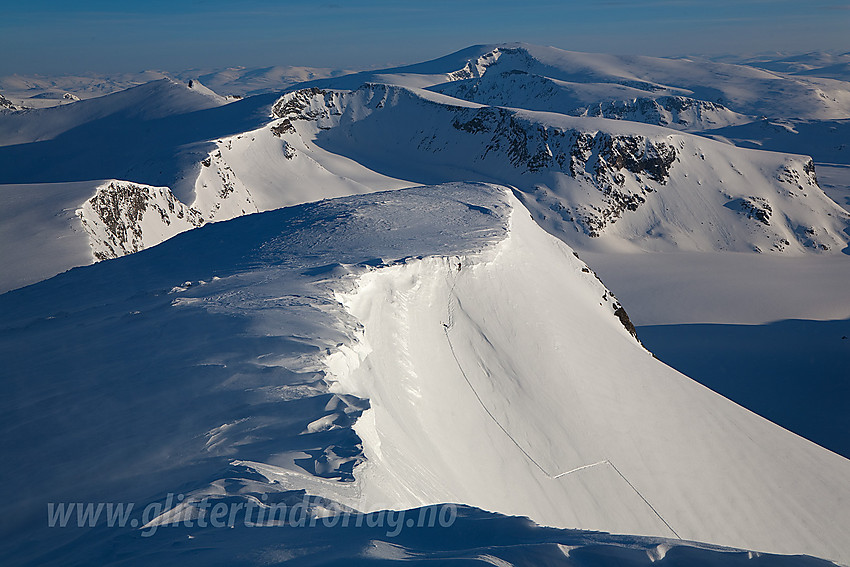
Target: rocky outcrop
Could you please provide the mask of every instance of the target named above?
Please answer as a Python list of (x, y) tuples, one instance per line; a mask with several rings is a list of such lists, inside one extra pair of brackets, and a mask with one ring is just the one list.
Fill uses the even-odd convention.
[(524, 56), (531, 63), (531, 57), (526, 51), (520, 48), (497, 48), (480, 56), (474, 60), (469, 60), (464, 67), (458, 70), (447, 74), (448, 81), (459, 81), (469, 79), (482, 77), (488, 68), (497, 63), (500, 58), (503, 54)]
[(218, 142), (218, 148), (207, 156), (201, 163), (201, 168), (195, 183), (195, 200), (192, 205), (194, 209), (200, 212), (206, 221), (220, 221), (225, 220), (246, 214), (259, 212), (251, 194), (221, 154), (232, 146), (232, 139), (226, 139)]
[(658, 89), (639, 88), (632, 85), (614, 85), (604, 93), (592, 86), (555, 80), (519, 69), (484, 74), (485, 66), (477, 74), (469, 72), (470, 77), (434, 87), (433, 90), (464, 100), (485, 104), (554, 112), (574, 116), (588, 116), (639, 122), (688, 131), (697, 131), (750, 122), (752, 118), (733, 111), (719, 103), (677, 95), (654, 94)]
[[(282, 142), (301, 144), (298, 150), (308, 156), (312, 144), (353, 158), (367, 168), (392, 177), (412, 172), (411, 180), (477, 180), (507, 184), (523, 194), (537, 221), (572, 245), (582, 246), (585, 237), (655, 250), (686, 249), (752, 251), (821, 251), (844, 246), (847, 215), (819, 189), (811, 160), (799, 156), (742, 150), (707, 138), (642, 124), (625, 125), (614, 121), (471, 104), (393, 85), (367, 84), (354, 91), (308, 89), (284, 95), (274, 106), (272, 131)], [(689, 101), (670, 96), (666, 101), (673, 110), (694, 109)]]
[(14, 111), (23, 109), (17, 105), (16, 105), (6, 98), (0, 93), (0, 111), (5, 110), (9, 110)]
[(483, 153), (503, 153), (514, 167), (526, 172), (556, 171), (588, 182), (602, 194), (605, 206), (571, 219), (579, 224), (590, 237), (598, 236), (606, 225), (622, 217), (625, 211), (633, 211), (646, 201), (646, 195), (655, 189), (645, 184), (627, 184), (627, 180), (638, 181), (648, 179), (660, 185), (666, 184), (670, 170), (677, 157), (676, 148), (670, 143), (649, 139), (642, 135), (620, 136), (602, 132), (588, 132), (537, 125), (518, 118), (515, 113), (505, 109), (488, 107), (472, 111), (466, 110), (459, 113), (453, 124), (456, 129), (469, 133), (490, 135), (490, 140)]
[(157, 244), (179, 233), (202, 225), (204, 221), (199, 212), (188, 207), (178, 200), (167, 187), (155, 187), (123, 181), (111, 181), (99, 188), (93, 196), (76, 212), (89, 236), (94, 257), (99, 261), (123, 256)]
[(568, 113), (577, 116), (582, 115), (641, 122), (679, 129), (707, 129), (747, 120), (744, 116), (734, 112), (720, 104), (681, 96), (663, 96), (656, 98), (637, 98), (629, 100), (616, 100), (600, 102), (583, 109), (577, 109)]

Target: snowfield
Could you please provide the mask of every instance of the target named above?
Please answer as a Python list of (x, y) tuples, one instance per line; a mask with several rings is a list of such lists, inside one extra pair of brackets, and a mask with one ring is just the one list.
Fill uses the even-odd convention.
[[(849, 462), (753, 414), (656, 361), (631, 334), (618, 302), (564, 243), (545, 233), (511, 192), (497, 186), (456, 184), (409, 189), (326, 201), (237, 219), (192, 230), (139, 253), (73, 271), (0, 297), (4, 317), (0, 340), (6, 387), (17, 393), (2, 401), (2, 451), (17, 463), (4, 484), (0, 517), (17, 519), (4, 530), (4, 554), (19, 562), (85, 546), (77, 531), (44, 528), (45, 502), (155, 501), (168, 492), (187, 495), (175, 513), (185, 514), (204, 497), (239, 501), (292, 498), (304, 491), (364, 512), (454, 502), (512, 515), (525, 515), (545, 525), (691, 540), (774, 553), (808, 554), (845, 562)], [(44, 454), (54, 455), (61, 467), (40, 466)]]
[[(850, 346), (850, 163), (843, 134), (850, 119), (850, 83), (842, 80), (847, 54), (752, 59), (739, 66), (706, 61), (579, 53), (523, 44), (479, 45), (417, 65), (351, 74), (297, 67), (186, 72), (181, 83), (156, 72), (99, 77), (2, 78), (0, 118), (0, 452), (7, 462), (0, 488), (0, 555), (6, 565), (369, 563), (434, 561), (510, 565), (850, 565), (850, 467), (845, 436), (848, 392), (843, 375)], [(282, 507), (301, 515), (307, 526), (271, 520)], [(447, 513), (452, 521), (435, 529), (413, 520)], [(108, 525), (116, 505), (128, 512), (119, 528)], [(144, 76), (155, 80), (114, 93)], [(216, 525), (218, 506), (230, 514)]]
[[(111, 179), (158, 191), (158, 207), (180, 217), (162, 216), (160, 227), (150, 214), (134, 236), (109, 221), (90, 231), (93, 258), (111, 257), (153, 245), (187, 227), (321, 199), (418, 185), (462, 181), (494, 182), (514, 187), (539, 224), (578, 250), (613, 252), (761, 252), (797, 255), (838, 252), (848, 247), (850, 215), (822, 192), (812, 159), (792, 152), (813, 149), (821, 159), (841, 159), (834, 131), (847, 116), (841, 84), (831, 84), (829, 109), (815, 114), (796, 112), (797, 122), (753, 121), (755, 100), (791, 111), (803, 104), (815, 109), (813, 78), (783, 76), (742, 66), (647, 58), (620, 58), (514, 44), (474, 47), (440, 59), (406, 68), (317, 80), (328, 88), (296, 88), (282, 96), (264, 94), (232, 102), (193, 80), (191, 87), (166, 79), (56, 108), (0, 113), (0, 181), (16, 194), (19, 186)], [(48, 276), (84, 262), (43, 241), (36, 245), (57, 264), (36, 273)], [(33, 282), (27, 266), (19, 263), (9, 266), (7, 286)], [(774, 147), (788, 153), (748, 151), (730, 143)], [(716, 86), (729, 108), (711, 98)], [(715, 140), (685, 132), (705, 129)], [(134, 218), (133, 211), (125, 210), (112, 216)], [(754, 128), (761, 141), (750, 144)], [(78, 238), (66, 231), (55, 238)], [(85, 210), (86, 199), (74, 203)]]

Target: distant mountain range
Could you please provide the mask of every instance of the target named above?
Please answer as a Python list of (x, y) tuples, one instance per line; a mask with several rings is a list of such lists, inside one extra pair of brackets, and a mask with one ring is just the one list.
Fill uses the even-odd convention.
[[(163, 74), (53, 79), (15, 77), (0, 116), (0, 266), (0, 449), (8, 462), (0, 491), (0, 554), (13, 564), (220, 563), (453, 560), (492, 564), (812, 565), (850, 562), (850, 461), (761, 417), (657, 360), (639, 340), (639, 329), (613, 291), (634, 290), (657, 315), (673, 304), (689, 321), (739, 323), (779, 289), (789, 306), (845, 318), (850, 230), (848, 159), (843, 134), (850, 119), (850, 82), (816, 75), (843, 63), (842, 56), (729, 63), (580, 53), (525, 44), (478, 45), (417, 65), (354, 73), (291, 67)], [(368, 531), (343, 532), (332, 542), (307, 530), (276, 536), (246, 524), (252, 513), (293, 505), (314, 523), (336, 515), (418, 510), (460, 504), (459, 531), (412, 532), (398, 539)], [(148, 512), (127, 529), (53, 529), (43, 516), (59, 503), (132, 502)], [(233, 529), (213, 531), (192, 522), (209, 517), (211, 504), (231, 510)], [(834, 353), (849, 343), (832, 330), (822, 335)], [(599, 264), (620, 277), (608, 288), (593, 271)], [(840, 399), (847, 388), (837, 383), (829, 394)], [(754, 342), (753, 349), (792, 347)], [(139, 533), (162, 528), (160, 539)]]

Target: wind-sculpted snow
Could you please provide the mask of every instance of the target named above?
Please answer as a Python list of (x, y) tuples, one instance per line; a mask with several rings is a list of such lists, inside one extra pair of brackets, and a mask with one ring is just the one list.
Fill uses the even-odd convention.
[[(160, 548), (163, 540), (103, 526), (92, 531), (44, 527), (47, 502), (132, 502), (160, 510), (137, 528), (175, 535), (168, 523), (204, 517), (202, 503), (251, 504), (253, 510), (312, 498), (304, 512), (313, 518), (352, 509), (369, 512), (451, 502), (522, 516), (548, 525), (698, 540), (758, 550), (846, 559), (848, 462), (750, 413), (659, 363), (636, 341), (621, 305), (566, 245), (541, 230), (507, 189), (486, 185), (453, 184), (346, 197), (208, 224), (138, 253), (72, 271), (0, 297), (3, 320), (0, 336), (4, 396), (0, 402), (0, 449), (12, 464), (0, 489), (0, 517), (15, 519), (3, 525), (3, 555), (18, 564), (78, 552), (92, 558), (129, 544), (140, 558)], [(230, 540), (192, 529), (199, 541), (183, 539), (188, 550), (210, 538), (240, 546), (267, 533)]]
[(835, 567), (835, 563), (808, 556), (783, 556), (655, 537), (644, 537), (542, 527), (522, 517), (510, 517), (459, 505), (456, 518), (450, 527), (404, 526), (406, 520), (435, 517), (442, 507), (425, 507), (417, 509), (352, 515), (345, 526), (338, 521), (305, 522), (305, 527), (247, 527), (238, 521), (233, 529), (172, 527), (158, 530), (155, 537), (147, 538), (134, 533), (122, 534), (119, 547), (111, 548), (102, 542), (111, 535), (109, 530), (92, 529), (65, 551), (62, 558), (39, 557), (39, 565), (69, 567), (97, 565), (148, 566), (243, 565), (249, 567), (281, 564), (313, 567), (355, 564), (363, 566), (457, 564), (488, 565), (519, 567), (559, 566), (566, 567), (692, 567), (696, 565), (707, 567)]
[[(638, 248), (645, 250), (715, 250), (792, 252), (842, 250), (847, 244), (848, 215), (819, 189), (811, 160), (803, 156), (746, 151), (711, 140), (648, 125), (477, 105), (433, 93), (383, 85), (365, 85), (355, 92), (309, 89), (285, 95), (274, 105), (272, 131), (289, 148), (301, 147), (305, 155), (290, 155), (290, 164), (309, 159), (320, 160), (311, 147), (352, 158), (372, 171), (399, 179), (425, 183), (472, 179), (510, 184), (523, 194), (523, 200), (540, 224), (575, 247)], [(740, 203), (763, 203), (760, 209), (773, 211), (772, 223)], [(286, 177), (286, 167), (279, 167), (280, 177)]]
[[(9, 549), (40, 532), (55, 550), (76, 533), (72, 530), (43, 531), (46, 503), (83, 500), (149, 503), (168, 492), (182, 492), (197, 500), (222, 491), (237, 498), (240, 490), (258, 490), (295, 499), (305, 487), (339, 500), (357, 493), (350, 481), (354, 464), (362, 461), (360, 441), (349, 427), (369, 401), (329, 390), (324, 359), (341, 345), (350, 342), (357, 324), (334, 300), (333, 290), (376, 266), (432, 254), (459, 254), (483, 248), (505, 236), (508, 210), (504, 190), (483, 186), (457, 186), (327, 201), (205, 227), (144, 252), (70, 272), (37, 285), (0, 296), (4, 327), (0, 333), (4, 391), (0, 421), (3, 454), (18, 463), (2, 486), (3, 544)], [(290, 480), (269, 485), (247, 467), (229, 465), (237, 459), (287, 468)], [(31, 557), (43, 551), (25, 544), (18, 557)], [(62, 466), (40, 466), (47, 453)]]

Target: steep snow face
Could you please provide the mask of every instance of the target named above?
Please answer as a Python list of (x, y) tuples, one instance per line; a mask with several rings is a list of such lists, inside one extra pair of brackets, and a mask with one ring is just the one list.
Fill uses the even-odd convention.
[(799, 253), (807, 251), (838, 251), (846, 246), (848, 215), (818, 188), (812, 161), (804, 156), (747, 151), (718, 142), (647, 125), (475, 105), (423, 91), (380, 85), (367, 85), (353, 92), (310, 89), (285, 95), (272, 109), (280, 121), (272, 125), (287, 144), (300, 137), (303, 143), (350, 157), (372, 170), (396, 178), (428, 183), (466, 179), (495, 180), (516, 187), (540, 224), (575, 247), (610, 250), (720, 250)]
[(215, 149), (202, 162), (195, 182), (193, 207), (201, 212), (207, 220), (225, 220), (248, 213), (269, 210), (322, 199), (413, 186), (411, 182), (386, 176), (367, 169), (347, 157), (325, 151), (299, 136), (288, 123), (276, 121), (266, 127), (217, 140)]
[(476, 79), (456, 81), (432, 87), (433, 90), (459, 98), (485, 104), (554, 112), (577, 116), (592, 116), (648, 123), (686, 131), (696, 131), (750, 122), (753, 118), (732, 111), (720, 104), (677, 95), (659, 94), (654, 90), (645, 90), (620, 84), (567, 82), (532, 74), (522, 70), (511, 70), (484, 74)]
[(217, 104), (224, 104), (228, 101), (228, 97), (221, 96), (203, 84), (198, 80), (193, 78), (187, 81), (187, 87), (193, 91), (204, 96), (205, 96), (213, 101)]
[(200, 211), (206, 220), (225, 220), (253, 212), (259, 212), (251, 194), (242, 182), (234, 173), (230, 165), (222, 159), (222, 147), (225, 142), (218, 142), (218, 149), (201, 162), (201, 168), (195, 183), (195, 199), (193, 203), (193, 208)]
[(87, 200), (77, 212), (83, 227), (89, 236), (93, 255), (98, 260), (105, 260), (136, 252), (164, 241), (183, 231), (200, 226), (204, 221), (200, 214), (177, 200), (168, 187), (153, 187), (115, 180), (98, 187), (94, 196)]
[[(0, 295), (2, 386), (10, 395), (0, 397), (0, 450), (19, 464), (0, 486), (0, 517), (16, 520), (2, 523), (0, 545), (20, 558), (38, 556), (79, 537), (78, 530), (46, 529), (44, 513), (46, 502), (89, 501), (136, 502), (140, 509), (169, 492), (181, 491), (193, 501), (208, 496), (251, 500), (248, 492), (267, 495), (270, 503), (301, 499), (300, 489), (337, 499), (356, 494), (351, 468), (362, 459), (360, 441), (349, 425), (368, 404), (356, 397), (329, 392), (325, 357), (353, 339), (357, 324), (334, 299), (334, 291), (350, 290), (352, 277), (386, 263), (410, 261), (431, 254), (449, 256), (486, 247), (506, 236), (508, 207), (504, 189), (485, 186), (446, 186), (327, 201), (208, 225), (143, 252), (69, 272), (34, 286)], [(236, 460), (264, 463), (288, 471), (288, 478), (274, 485)], [(61, 466), (45, 466), (46, 453), (61, 461)], [(45, 545), (17, 546), (34, 538)]]
[(370, 407), (353, 426), (362, 440), (367, 461), (355, 471), (363, 488), (356, 507), (367, 510), (455, 500), (508, 514), (523, 514), (545, 524), (630, 533), (665, 535), (785, 553), (808, 552), (846, 561), (843, 533), (850, 524), (850, 513), (842, 503), (847, 494), (848, 461), (783, 430), (710, 391), (652, 358), (612, 313), (614, 299), (565, 244), (542, 232), (515, 200), (509, 239), (479, 254), (429, 259), (367, 273), (359, 278), (356, 291), (338, 297), (364, 327), (357, 346), (330, 357), (336, 391), (370, 399)]
[[(311, 513), (327, 513), (329, 499), (362, 510), (448, 501), (475, 505), (553, 525), (698, 539), (776, 552), (807, 553), (845, 561), (849, 462), (771, 424), (658, 363), (632, 336), (620, 305), (567, 246), (541, 230), (505, 187), (453, 184), (342, 198), (210, 224), (134, 255), (80, 269), (1, 297), (0, 357), (7, 396), (0, 398), (0, 450), (16, 463), (0, 485), (0, 516), (16, 520), (2, 525), (4, 555), (22, 563), (60, 551), (105, 552), (128, 533), (106, 529), (81, 540), (80, 530), (45, 528), (46, 502), (160, 502), (159, 524), (181, 514), (198, 518), (201, 500), (266, 506), (300, 500), (303, 491), (318, 497)], [(183, 501), (162, 502), (168, 492), (184, 494)], [(45, 454), (61, 460), (61, 466), (45, 466)]]

